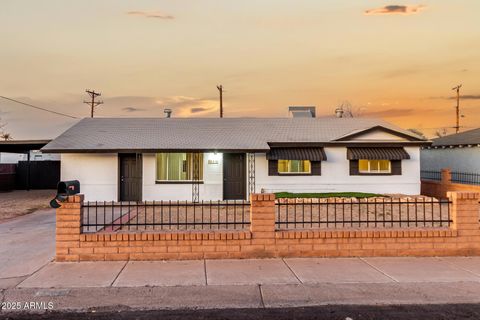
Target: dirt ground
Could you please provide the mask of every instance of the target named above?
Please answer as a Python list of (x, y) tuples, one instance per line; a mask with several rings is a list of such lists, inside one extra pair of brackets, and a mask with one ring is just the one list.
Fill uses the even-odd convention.
[(49, 202), (55, 195), (56, 190), (32, 190), (28, 191), (22, 190), (17, 190), (9, 192), (0, 192), (0, 221), (31, 213), (39, 209), (45, 208), (49, 208)]
[(428, 197), (403, 197), (399, 198), (372, 198), (366, 199), (344, 198), (309, 199), (283, 199), (278, 202), (276, 216), (278, 229), (338, 228), (346, 227), (359, 228), (375, 228), (430, 227), (448, 227), (450, 218), (449, 209), (449, 203)]

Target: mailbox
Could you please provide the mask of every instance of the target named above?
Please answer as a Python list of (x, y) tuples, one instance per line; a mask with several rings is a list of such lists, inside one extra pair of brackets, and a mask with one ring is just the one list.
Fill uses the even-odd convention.
[(61, 202), (64, 202), (67, 198), (68, 196), (73, 195), (80, 193), (80, 182), (77, 180), (72, 180), (70, 181), (60, 181), (57, 185), (57, 193), (55, 197), (55, 198), (50, 201), (50, 206), (53, 208), (58, 208), (61, 206)]

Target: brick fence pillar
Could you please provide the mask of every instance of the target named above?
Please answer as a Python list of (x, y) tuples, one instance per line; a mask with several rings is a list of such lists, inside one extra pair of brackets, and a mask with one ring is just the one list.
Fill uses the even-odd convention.
[[(260, 239), (264, 240), (262, 244), (272, 244), (275, 240), (275, 194), (251, 194), (250, 199), (251, 203), (250, 214), (250, 230), (252, 233), (252, 240)], [(266, 240), (271, 238), (271, 241)]]
[(441, 178), (442, 184), (450, 184), (451, 182), (451, 169), (449, 168), (445, 168), (441, 169)]
[(443, 198), (447, 197), (447, 192), (451, 190), (451, 169), (449, 168), (445, 168), (441, 169), (441, 179), (440, 183), (438, 187), (439, 189), (437, 192), (439, 197)]
[(76, 195), (74, 196), (70, 196), (62, 203), (60, 208), (56, 209), (56, 261), (79, 261), (78, 252), (74, 252), (80, 247), (81, 219), (82, 219), (84, 195)]
[(466, 191), (462, 192), (457, 191), (455, 192), (451, 191), (447, 193), (448, 198), (452, 201), (451, 215), (452, 223), (452, 228), (458, 230), (458, 236), (469, 236), (479, 235), (479, 193)]

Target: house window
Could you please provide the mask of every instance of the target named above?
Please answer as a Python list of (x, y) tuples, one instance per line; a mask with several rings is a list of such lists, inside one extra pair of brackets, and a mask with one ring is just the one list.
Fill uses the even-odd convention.
[(278, 160), (278, 173), (284, 174), (295, 173), (306, 174), (310, 174), (311, 172), (311, 164), (309, 160)]
[(370, 160), (360, 159), (358, 164), (359, 172), (362, 173), (383, 173), (387, 174), (391, 173), (391, 161), (389, 160)]
[[(194, 177), (194, 158), (193, 153), (158, 153), (156, 156), (156, 181), (192, 181)], [(198, 168), (199, 172), (198, 179), (203, 181), (203, 154), (199, 154), (198, 161), (199, 159)]]

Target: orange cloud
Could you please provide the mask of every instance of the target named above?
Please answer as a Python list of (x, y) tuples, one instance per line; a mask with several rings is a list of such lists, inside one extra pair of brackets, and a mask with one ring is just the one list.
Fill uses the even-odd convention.
[(418, 13), (426, 7), (423, 5), (388, 5), (383, 7), (372, 9), (367, 10), (363, 13), (366, 15), (375, 15), (394, 14), (407, 15), (416, 14)]
[(151, 18), (159, 19), (168, 20), (174, 19), (174, 16), (160, 12), (156, 11), (151, 12), (143, 11), (131, 11), (127, 12), (127, 15), (140, 16), (140, 17)]
[(198, 116), (196, 117), (215, 115), (218, 113), (218, 101), (214, 98), (202, 98), (186, 96), (171, 96), (158, 98), (149, 96), (117, 96), (104, 99), (105, 104), (101, 106), (105, 114), (120, 116), (126, 116), (137, 115), (141, 116), (156, 115), (163, 115), (163, 108), (172, 108), (174, 117), (185, 117)]

